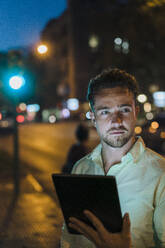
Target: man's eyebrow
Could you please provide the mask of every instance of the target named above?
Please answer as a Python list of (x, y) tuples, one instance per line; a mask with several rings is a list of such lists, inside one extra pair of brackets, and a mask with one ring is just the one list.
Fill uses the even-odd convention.
[[(95, 107), (95, 110), (98, 110), (96, 111), (106, 109), (111, 109), (111, 107), (105, 106), (104, 105), (102, 106)], [(122, 108), (120, 107), (132, 107), (132, 105), (130, 104), (122, 104), (116, 107)]]
[(118, 107), (132, 107), (132, 104), (123, 104)]
[(101, 110), (106, 109), (110, 109), (110, 107), (106, 106), (99, 106), (94, 108), (96, 109), (94, 110)]

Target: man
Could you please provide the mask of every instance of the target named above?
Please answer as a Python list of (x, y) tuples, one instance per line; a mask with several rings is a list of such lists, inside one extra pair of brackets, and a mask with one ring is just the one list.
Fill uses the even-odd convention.
[(89, 153), (89, 148), (88, 150), (87, 144), (86, 146), (89, 136), (89, 129), (84, 125), (83, 125), (80, 123), (77, 127), (75, 133), (75, 137), (76, 135), (77, 142), (75, 143), (71, 146), (67, 155), (67, 159), (65, 165), (63, 166), (62, 173), (69, 174), (70, 174), (75, 163), (87, 154)]
[(96, 128), (98, 134), (100, 138), (100, 144), (94, 149), (92, 153), (86, 156), (77, 162), (73, 168), (72, 173), (81, 174), (106, 175), (112, 175), (116, 177), (123, 219), (123, 227), (122, 232), (113, 234), (108, 232), (98, 218), (88, 211), (84, 212), (96, 228), (95, 230), (75, 218), (70, 218), (70, 226), (81, 232), (83, 235), (70, 235), (64, 226), (61, 242), (62, 247), (81, 248), (93, 247), (102, 248), (127, 248), (131, 247), (140, 248), (146, 248), (165, 247), (165, 159), (156, 153), (146, 147), (141, 137), (135, 137), (134, 130), (139, 109), (136, 102), (138, 91), (137, 83), (134, 77), (124, 71), (117, 69), (108, 69), (90, 81), (87, 95), (91, 108), (91, 119)]

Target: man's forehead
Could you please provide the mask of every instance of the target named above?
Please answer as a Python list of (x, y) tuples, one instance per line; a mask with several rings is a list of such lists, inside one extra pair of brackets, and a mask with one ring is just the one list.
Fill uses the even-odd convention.
[(132, 96), (133, 94), (128, 88), (124, 87), (116, 87), (112, 88), (108, 88), (102, 89), (96, 94), (96, 96), (109, 95), (116, 95), (114, 96), (123, 95), (128, 95)]
[(100, 90), (95, 96), (95, 104), (96, 102), (96, 101), (105, 99), (105, 98), (110, 100), (110, 99), (114, 98), (112, 99), (127, 99), (132, 100), (130, 99), (134, 100), (134, 96), (132, 92), (128, 89), (126, 88), (117, 87), (115, 88), (108, 88)]
[(95, 97), (94, 103), (94, 107), (95, 111), (97, 109), (109, 108), (125, 106), (131, 106), (135, 105), (135, 103), (133, 93), (126, 88), (116, 87), (117, 88), (107, 89), (102, 89)]

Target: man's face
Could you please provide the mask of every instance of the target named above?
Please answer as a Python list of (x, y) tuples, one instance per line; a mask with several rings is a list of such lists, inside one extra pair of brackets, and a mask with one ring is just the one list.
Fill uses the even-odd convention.
[(114, 87), (116, 88), (112, 88), (102, 89), (99, 94), (95, 96), (94, 108), (94, 112), (92, 112), (91, 116), (92, 120), (95, 124), (98, 134), (102, 142), (112, 147), (116, 148), (123, 147), (134, 135), (134, 130), (138, 111), (138, 107), (135, 107), (135, 103), (133, 93), (126, 88), (118, 87)]

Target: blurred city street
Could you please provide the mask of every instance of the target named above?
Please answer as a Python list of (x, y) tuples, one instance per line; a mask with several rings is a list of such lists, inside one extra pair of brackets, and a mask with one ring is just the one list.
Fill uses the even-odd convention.
[[(38, 124), (20, 125), (19, 130), (19, 152), (20, 156), (19, 171), (18, 170), (19, 177), (20, 193), (17, 195), (14, 194), (14, 189), (12, 168), (5, 170), (1, 175), (0, 191), (1, 197), (0, 220), (0, 247), (6, 248), (11, 247), (23, 248), (27, 247), (52, 248), (58, 247), (58, 244), (61, 230), (62, 216), (51, 179), (51, 174), (60, 172), (65, 161), (67, 152), (70, 146), (75, 140), (74, 132), (77, 125), (77, 122), (65, 122), (67, 123), (45, 124)], [(12, 155), (13, 149), (13, 136), (11, 135), (1, 136), (0, 150)], [(90, 133), (89, 146), (91, 148), (97, 144), (98, 140), (95, 130), (90, 127)]]
[[(90, 106), (87, 99), (88, 85), (92, 78), (101, 73), (104, 69), (113, 68), (118, 68), (130, 73), (135, 77), (139, 84), (139, 90), (136, 101), (139, 107), (139, 112), (135, 129), (135, 134), (142, 137), (148, 147), (165, 156), (165, 87), (164, 52), (165, 37), (164, 28), (165, 1), (148, 0), (144, 1), (118, 0), (114, 1), (72, 0), (62, 0), (22, 1), (18, 0), (16, 5), (14, 1), (5, 0), (1, 5), (0, 78), (0, 193), (1, 200), (0, 211), (0, 248), (59, 248), (59, 242), (63, 218), (51, 177), (52, 173), (60, 173), (66, 164), (66, 160), (69, 149), (76, 141), (75, 132), (78, 124), (83, 121), (90, 129), (88, 144), (89, 152), (100, 142), (95, 129), (91, 124)], [(75, 150), (71, 154), (76, 154)]]

